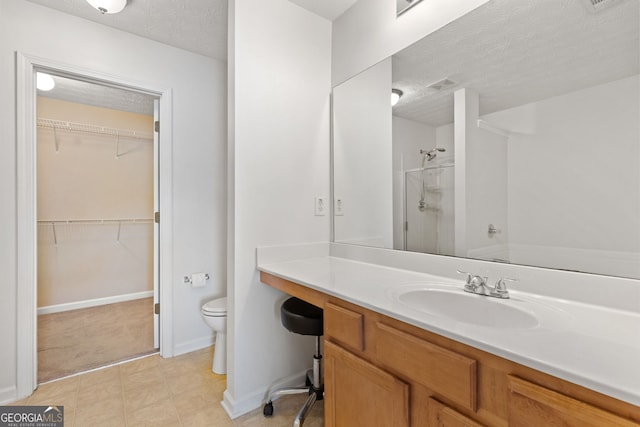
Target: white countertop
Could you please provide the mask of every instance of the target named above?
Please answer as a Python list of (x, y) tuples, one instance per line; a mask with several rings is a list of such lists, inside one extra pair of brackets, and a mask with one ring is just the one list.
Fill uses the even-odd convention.
[(633, 312), (520, 292), (510, 288), (511, 299), (505, 300), (491, 299), (500, 304), (509, 304), (534, 314), (539, 320), (538, 326), (523, 328), (485, 326), (454, 320), (446, 316), (438, 316), (411, 307), (393, 297), (399, 290), (431, 284), (462, 292), (463, 281), (417, 272), (329, 256), (319, 256), (295, 260), (258, 263), (259, 270), (300, 284), (488, 352), (633, 404), (640, 405), (640, 314)]

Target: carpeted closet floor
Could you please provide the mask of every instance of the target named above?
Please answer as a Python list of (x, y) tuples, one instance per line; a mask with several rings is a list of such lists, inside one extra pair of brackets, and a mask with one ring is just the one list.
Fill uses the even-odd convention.
[(44, 382), (138, 356), (155, 352), (153, 340), (153, 298), (146, 298), (131, 301), (38, 316), (38, 383)]

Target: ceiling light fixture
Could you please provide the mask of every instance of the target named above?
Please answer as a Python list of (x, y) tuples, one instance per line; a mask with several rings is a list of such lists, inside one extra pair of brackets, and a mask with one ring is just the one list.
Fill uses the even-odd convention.
[(114, 14), (120, 12), (124, 9), (127, 4), (127, 0), (87, 0), (88, 3), (103, 14)]
[(391, 106), (395, 106), (399, 100), (403, 95), (403, 93), (401, 90), (397, 89), (392, 89), (391, 98)]
[(52, 90), (55, 86), (55, 81), (51, 75), (45, 73), (37, 72), (36, 75), (36, 86), (38, 90), (44, 91), (48, 91)]

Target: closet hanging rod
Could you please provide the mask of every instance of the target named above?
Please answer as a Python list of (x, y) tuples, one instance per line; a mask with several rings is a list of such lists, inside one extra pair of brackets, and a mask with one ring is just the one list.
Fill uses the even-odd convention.
[(55, 224), (83, 224), (87, 225), (120, 224), (149, 223), (153, 223), (154, 219), (152, 218), (127, 218), (125, 219), (90, 219), (68, 220), (38, 220), (37, 223), (40, 224), (50, 225)]
[(64, 130), (72, 132), (81, 132), (99, 134), (147, 140), (153, 141), (153, 133), (143, 132), (131, 130), (106, 127), (88, 124), (79, 123), (43, 118), (37, 118), (37, 126), (43, 128), (50, 128), (54, 130)]

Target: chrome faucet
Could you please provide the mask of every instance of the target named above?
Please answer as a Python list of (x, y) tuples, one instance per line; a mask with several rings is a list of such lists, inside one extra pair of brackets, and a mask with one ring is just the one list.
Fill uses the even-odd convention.
[(494, 287), (489, 286), (487, 283), (488, 277), (484, 277), (466, 272), (458, 270), (457, 273), (468, 275), (463, 289), (467, 292), (476, 294), (486, 296), (504, 299), (509, 299), (509, 293), (506, 284), (507, 281), (517, 281), (517, 279), (501, 278), (497, 281)]

